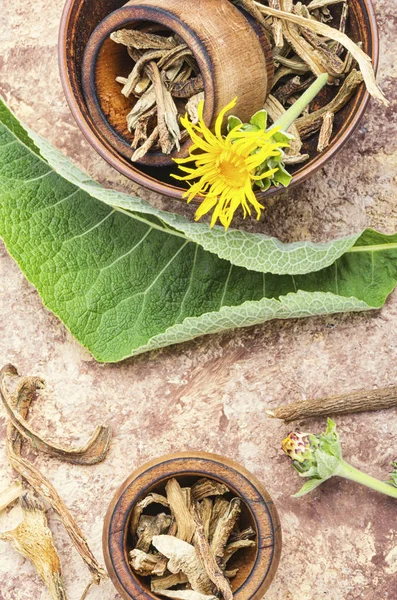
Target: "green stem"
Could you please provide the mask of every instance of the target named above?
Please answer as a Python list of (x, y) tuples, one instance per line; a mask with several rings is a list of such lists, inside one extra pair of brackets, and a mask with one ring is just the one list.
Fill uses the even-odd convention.
[(325, 73), (318, 77), (306, 91), (301, 95), (299, 99), (295, 101), (287, 111), (276, 121), (272, 127), (278, 127), (282, 131), (287, 131), (291, 125), (299, 116), (302, 112), (320, 91), (327, 83), (329, 74)]
[(374, 490), (397, 499), (397, 488), (392, 485), (386, 483), (364, 473), (342, 460), (335, 474), (366, 486)]
[(384, 244), (361, 246), (352, 246), (347, 252), (351, 253), (364, 252), (375, 252), (379, 251), (392, 250), (397, 248), (397, 242), (392, 242), (394, 243)]

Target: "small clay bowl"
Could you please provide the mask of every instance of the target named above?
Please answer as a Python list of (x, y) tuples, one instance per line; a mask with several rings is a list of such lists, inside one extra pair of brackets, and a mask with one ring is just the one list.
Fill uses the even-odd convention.
[[(175, 167), (132, 163), (126, 155), (114, 146), (114, 137), (109, 141), (108, 136), (101, 133), (97, 120), (93, 119), (87, 106), (83, 86), (83, 60), (87, 45), (93, 32), (110, 13), (123, 7), (126, 0), (66, 0), (59, 34), (59, 59), (61, 78), (67, 100), (77, 123), (87, 139), (103, 158), (121, 173), (141, 185), (162, 194), (181, 200), (186, 188), (170, 176)], [(298, 185), (323, 167), (326, 162), (339, 151), (353, 133), (365, 111), (370, 97), (362, 83), (349, 101), (335, 116), (333, 137), (327, 149), (321, 153), (317, 152), (317, 136), (313, 136), (305, 143), (303, 151), (308, 152), (311, 158), (306, 162), (289, 169), (293, 176), (291, 185)], [(349, 0), (349, 16), (347, 33), (356, 42), (361, 41), (363, 50), (372, 58), (374, 69), (378, 69), (379, 45), (377, 25), (372, 0)], [(266, 197), (278, 193), (280, 188), (271, 187), (265, 192), (256, 192), (259, 201), (266, 201)], [(321, 93), (321, 101), (325, 103), (330, 100), (334, 92), (330, 85)], [(255, 87), (247, 77), (246, 86), (248, 94), (255, 91)], [(180, 5), (193, 6), (184, 0), (172, 0)], [(110, 126), (119, 136), (120, 132), (111, 122)], [(196, 3), (191, 12), (200, 13)], [(333, 11), (340, 11), (339, 5), (334, 5)], [(217, 112), (211, 108), (205, 117), (210, 118), (209, 112)], [(230, 53), (230, 61), (233, 61), (233, 53)], [(211, 99), (211, 93), (206, 96)]]
[[(121, 85), (115, 81), (117, 76), (128, 76), (133, 64), (126, 47), (115, 43), (109, 38), (112, 32), (122, 29), (141, 29), (163, 33), (167, 36), (176, 33), (192, 50), (204, 81), (205, 97), (204, 121), (212, 128), (218, 114), (233, 98), (237, 96), (237, 104), (233, 112), (245, 121), (261, 108), (270, 89), (273, 71), (273, 61), (270, 43), (262, 29), (243, 15), (229, 0), (218, 0), (215, 7), (212, 0), (201, 0), (200, 10), (192, 10), (189, 4), (180, 0), (141, 0), (130, 0), (125, 6), (113, 12), (100, 22), (90, 37), (84, 52), (81, 78), (85, 102), (99, 143), (104, 140), (123, 157), (130, 161), (132, 153), (131, 146), (134, 136), (127, 128), (126, 118), (136, 101), (134, 97), (125, 98), (121, 93)], [(180, 151), (175, 150), (170, 154), (150, 152), (140, 159), (139, 163), (150, 166), (173, 166), (173, 159), (187, 156), (191, 141), (182, 144)], [(211, 14), (211, 21), (202, 17), (206, 14)]]
[(110, 504), (105, 518), (103, 534), (103, 547), (106, 566), (111, 579), (123, 599), (158, 600), (162, 597), (151, 593), (149, 578), (143, 578), (134, 573), (128, 563), (128, 554), (133, 548), (129, 533), (131, 514), (136, 503), (151, 492), (164, 493), (165, 485), (170, 478), (176, 477), (179, 483), (190, 486), (199, 479), (205, 477), (224, 483), (230, 488), (233, 496), (239, 497), (243, 500), (240, 524), (243, 528), (251, 526), (256, 533), (256, 547), (239, 550), (227, 565), (232, 569), (239, 568), (238, 573), (231, 581), (235, 600), (260, 600), (269, 587), (275, 575), (280, 558), (282, 542), (279, 518), (273, 501), (259, 480), (244, 468), (228, 458), (203, 452), (170, 454), (150, 461), (134, 472), (120, 487)]

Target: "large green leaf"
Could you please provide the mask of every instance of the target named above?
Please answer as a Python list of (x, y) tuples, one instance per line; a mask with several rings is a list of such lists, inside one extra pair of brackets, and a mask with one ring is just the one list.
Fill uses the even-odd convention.
[[(385, 236), (369, 230), (361, 235), (354, 246), (334, 263), (317, 272), (305, 274), (278, 275), (251, 270), (238, 266), (205, 249), (214, 234), (204, 225), (191, 224), (180, 217), (155, 210), (141, 200), (101, 188), (33, 134), (34, 145), (5, 106), (0, 104), (0, 233), (8, 249), (27, 277), (37, 288), (47, 307), (60, 317), (73, 334), (98, 360), (112, 362), (154, 348), (191, 339), (196, 336), (262, 322), (274, 318), (297, 317), (380, 307), (396, 284), (397, 274), (397, 236)], [(271, 240), (280, 265), (284, 255), (293, 252), (296, 258), (304, 246), (293, 247)], [(264, 261), (264, 247), (253, 241), (251, 249), (256, 246)], [(217, 231), (219, 249), (225, 235)], [(324, 261), (324, 244), (316, 257)], [(239, 238), (227, 243), (230, 253)], [(313, 258), (313, 268), (317, 269), (318, 261)], [(297, 266), (303, 259), (291, 261)]]
[(77, 169), (69, 160), (46, 141), (30, 130), (29, 134), (39, 147), (42, 154), (57, 172), (70, 182), (77, 184), (92, 196), (114, 207), (134, 212), (136, 217), (145, 218), (148, 214), (160, 219), (159, 226), (163, 229), (176, 230), (186, 238), (198, 243), (205, 249), (234, 264), (252, 270), (277, 274), (302, 274), (319, 270), (331, 264), (352, 247), (360, 236), (361, 232), (325, 243), (299, 242), (286, 244), (273, 237), (230, 229), (226, 231), (220, 227), (215, 227), (211, 230), (207, 224), (191, 222), (182, 216), (156, 209), (140, 198), (104, 188)]

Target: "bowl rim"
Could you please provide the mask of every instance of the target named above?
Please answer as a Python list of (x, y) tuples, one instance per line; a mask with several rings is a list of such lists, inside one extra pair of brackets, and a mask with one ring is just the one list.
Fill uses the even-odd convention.
[[(186, 190), (171, 184), (159, 180), (146, 173), (135, 168), (130, 161), (123, 157), (105, 140), (100, 140), (95, 132), (95, 127), (89, 114), (84, 114), (82, 107), (84, 100), (82, 90), (79, 91), (80, 99), (75, 95), (68, 65), (68, 34), (73, 10), (76, 0), (66, 0), (62, 15), (59, 31), (58, 42), (58, 61), (61, 81), (65, 96), (70, 109), (79, 128), (87, 140), (103, 159), (120, 173), (141, 186), (168, 197), (182, 200)], [(316, 157), (310, 165), (303, 165), (293, 176), (289, 189), (303, 182), (321, 169), (329, 159), (339, 152), (356, 129), (368, 105), (371, 96), (362, 83), (355, 96), (355, 102), (349, 122), (340, 135), (333, 139), (328, 149)], [(369, 29), (369, 40), (371, 48), (370, 57), (376, 75), (379, 62), (379, 32), (374, 7), (373, 0), (358, 0), (363, 6), (362, 13), (366, 13)], [(272, 186), (268, 190), (255, 192), (258, 200), (263, 201), (285, 189)], [(192, 202), (202, 201), (196, 198)]]
[[(260, 600), (269, 587), (277, 570), (280, 558), (282, 543), (281, 526), (277, 510), (271, 497), (262, 483), (244, 467), (228, 457), (206, 452), (187, 451), (168, 454), (151, 460), (140, 466), (123, 482), (114, 495), (108, 507), (104, 521), (102, 540), (106, 568), (114, 585), (123, 598), (130, 599), (138, 596), (143, 600), (152, 600), (160, 597), (147, 591), (132, 574), (125, 556), (121, 557), (120, 547), (125, 541), (125, 530), (128, 524), (132, 508), (145, 491), (173, 476), (200, 476), (224, 481), (241, 496), (249, 511), (257, 529), (259, 540), (265, 538), (265, 533), (271, 529), (272, 543), (258, 544), (256, 555), (252, 568), (247, 578), (234, 593), (236, 600)], [(253, 495), (248, 498), (242, 491), (243, 486)], [(220, 472), (212, 473), (211, 468), (216, 466)], [(270, 545), (271, 549), (270, 559), (268, 551)]]

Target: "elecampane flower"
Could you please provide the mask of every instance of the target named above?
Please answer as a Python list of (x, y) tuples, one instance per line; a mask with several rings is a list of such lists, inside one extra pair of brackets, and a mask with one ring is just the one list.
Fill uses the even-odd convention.
[[(226, 113), (236, 105), (236, 98), (220, 112), (216, 120), (214, 134), (206, 125), (203, 119), (203, 102), (200, 103), (198, 113), (199, 119), (196, 125), (190, 122), (186, 115), (181, 121), (193, 141), (188, 158), (174, 160), (186, 175), (171, 175), (176, 179), (189, 182), (190, 187), (184, 195), (189, 203), (195, 196), (201, 196), (203, 199), (195, 215), (195, 221), (212, 210), (211, 227), (219, 220), (227, 230), (237, 209), (242, 208), (244, 219), (254, 208), (258, 220), (261, 215), (261, 211), (264, 207), (258, 201), (253, 190), (253, 183), (270, 177), (277, 171), (277, 167), (266, 170), (257, 175), (258, 168), (271, 158), (280, 156), (282, 147), (286, 147), (286, 143), (276, 142), (272, 137), (279, 129), (251, 131), (238, 131), (240, 126), (233, 128), (226, 136), (222, 136), (222, 125)], [(194, 167), (182, 166), (193, 161)]]

